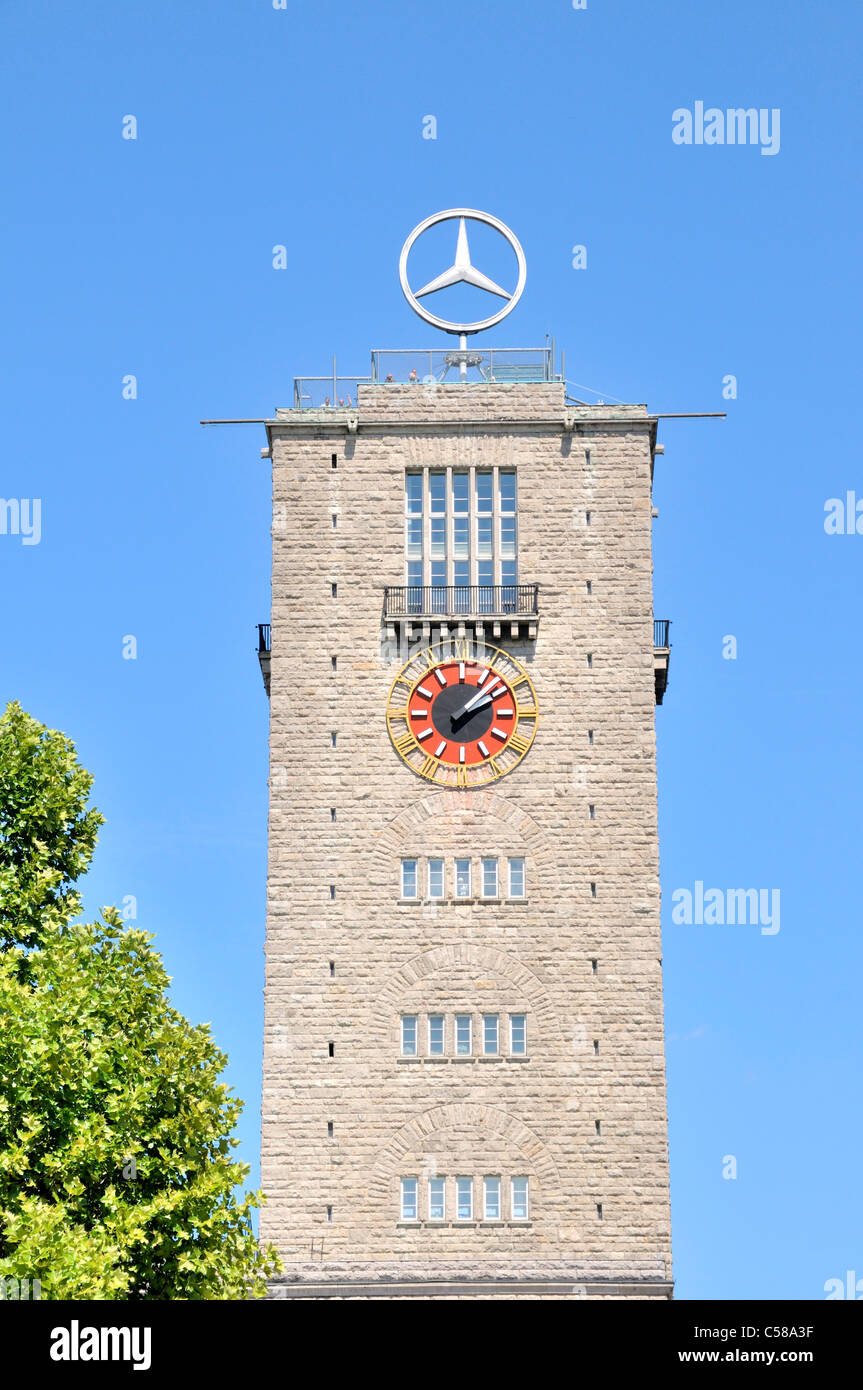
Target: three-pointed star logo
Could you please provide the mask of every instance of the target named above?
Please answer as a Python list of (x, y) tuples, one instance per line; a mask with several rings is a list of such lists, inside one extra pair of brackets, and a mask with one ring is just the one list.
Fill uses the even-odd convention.
[(509, 301), (513, 296), (476, 268), (471, 264), (465, 218), (461, 216), (459, 228), (455, 260), (451, 268), (434, 279), (422, 288), (414, 292), (414, 297), (418, 299), (450, 286), (463, 282), (489, 292)]

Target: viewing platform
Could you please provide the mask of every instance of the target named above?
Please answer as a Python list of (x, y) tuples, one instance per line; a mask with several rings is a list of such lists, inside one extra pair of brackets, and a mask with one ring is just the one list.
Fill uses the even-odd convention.
[(563, 371), (556, 371), (554, 344), (538, 348), (459, 348), (372, 350), (369, 374), (362, 376), (340, 375), (334, 358), (332, 373), (326, 376), (294, 377), (293, 410), (356, 407), (360, 386), (394, 385), (440, 385), (564, 383)]

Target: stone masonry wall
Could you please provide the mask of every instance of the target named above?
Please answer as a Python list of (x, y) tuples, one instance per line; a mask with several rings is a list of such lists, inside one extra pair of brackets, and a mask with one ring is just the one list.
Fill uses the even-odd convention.
[[(279, 1246), (291, 1280), (412, 1277), (480, 1278), (483, 1270), (529, 1271), (548, 1262), (572, 1279), (671, 1280), (664, 1064), (654, 718), (651, 529), (651, 423), (644, 406), (577, 408), (566, 430), (562, 385), (361, 387), (355, 434), (346, 432), (347, 411), (282, 412), (271, 429), (274, 505), (268, 902), (262, 1151), (262, 1238)], [(462, 791), (432, 788), (402, 764), (390, 744), (384, 716), (387, 693), (401, 662), (381, 636), (382, 586), (404, 584), (404, 469), (471, 464), (517, 468), (519, 580), (541, 585), (538, 638), (512, 649), (531, 673), (541, 713), (535, 743), (518, 768), (489, 789)], [(470, 1224), (413, 1225), (400, 1222), (399, 1179), (433, 1175), (530, 1176), (531, 1221)], [(399, 1017), (403, 1012), (527, 1014), (527, 1059), (415, 1060), (399, 1056)], [(526, 858), (525, 902), (401, 903), (399, 860), (434, 855), (472, 858), (476, 875), (483, 854)]]

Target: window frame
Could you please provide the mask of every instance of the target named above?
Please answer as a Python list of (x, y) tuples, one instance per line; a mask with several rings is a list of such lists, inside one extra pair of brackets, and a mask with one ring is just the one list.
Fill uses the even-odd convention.
[[(419, 1016), (415, 1014), (400, 1015), (400, 1055), (404, 1057), (419, 1057)], [(406, 1025), (412, 1022), (413, 1026), (413, 1051), (406, 1050), (406, 1038), (407, 1034)]]
[[(444, 857), (432, 856), (427, 859), (427, 873), (426, 877), (427, 895), (429, 901), (443, 901), (446, 896), (446, 861)], [(440, 866), (441, 890), (439, 894), (432, 893), (432, 878), (433, 866)]]
[[(515, 1175), (510, 1178), (510, 1219), (514, 1222), (526, 1222), (531, 1220), (531, 1214), (530, 1180), (528, 1175)], [(515, 1183), (524, 1183), (524, 1216), (516, 1215)]]
[[(526, 896), (526, 860), (524, 856), (508, 856), (508, 878), (507, 882), (508, 892), (508, 898), (515, 900), (524, 900)], [(521, 892), (517, 893), (513, 891), (513, 865), (520, 865), (521, 888)]]
[[(497, 857), (482, 857), (481, 862), (481, 885), (483, 898), (497, 900), (500, 896), (500, 886), (499, 861)], [(494, 887), (492, 892), (487, 891), (487, 883), (486, 879), (487, 869), (489, 865), (493, 866), (493, 879)]]
[[(473, 1015), (469, 1013), (467, 1014), (458, 1014), (454, 1015), (454, 1020), (455, 1056), (473, 1056)], [(463, 1052), (460, 1048), (459, 1026), (460, 1022), (467, 1022), (467, 1050)]]
[[(483, 1186), (483, 1221), (502, 1221), (502, 1181), (500, 1175), (485, 1175), (482, 1180)], [(492, 1215), (489, 1210), (489, 1195), (491, 1185), (496, 1185), (496, 1214)]]
[[(399, 1208), (401, 1221), (414, 1223), (419, 1221), (419, 1180), (416, 1176), (401, 1177), (400, 1184), (400, 1203)], [(409, 1184), (413, 1184), (413, 1216), (407, 1215), (407, 1208), (409, 1204), (406, 1192)]]
[[(419, 860), (416, 858), (407, 858), (401, 860), (401, 897), (406, 900), (417, 900), (419, 897)], [(407, 875), (406, 873), (408, 865), (413, 865), (413, 876), (414, 892), (407, 892)]]
[[(470, 858), (458, 857), (454, 859), (454, 897), (463, 900), (472, 898), (472, 862)], [(461, 878), (466, 871), (466, 892), (461, 892)]]
[[(501, 1056), (500, 1039), (500, 1013), (482, 1013), (482, 1056)], [(493, 1021), (494, 1027), (494, 1049), (489, 1049), (487, 1045), (488, 1037), (488, 1024)]]
[[(456, 1175), (455, 1181), (456, 1185), (456, 1222), (474, 1222), (475, 1198), (475, 1180), (473, 1176), (461, 1175)], [(461, 1193), (464, 1184), (469, 1184), (469, 1214), (465, 1216), (461, 1215), (462, 1200)]]
[[(427, 1189), (427, 1218), (429, 1222), (446, 1222), (446, 1178), (437, 1175), (428, 1178)], [(432, 1215), (433, 1200), (432, 1195), (432, 1184), (440, 1184), (440, 1216)]]
[[(429, 1014), (427, 1017), (427, 1032), (428, 1056), (446, 1056), (446, 1014), (441, 1014)], [(435, 1050), (432, 1038), (432, 1021), (438, 1019), (441, 1023), (440, 1050)]]

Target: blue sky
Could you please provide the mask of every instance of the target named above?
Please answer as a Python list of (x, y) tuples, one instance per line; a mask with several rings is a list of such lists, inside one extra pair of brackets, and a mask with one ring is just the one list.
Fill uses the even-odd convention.
[[(70, 7), (18, 0), (1, 11), (5, 195), (2, 496), (43, 499), (40, 544), (0, 534), (2, 694), (76, 739), (107, 821), (86, 890), (87, 910), (135, 894), (140, 924), (157, 933), (182, 1011), (212, 1024), (246, 1108), (242, 1154), (257, 1168), (266, 831), (267, 707), (254, 652), (254, 625), (269, 615), (269, 479), (260, 429), (200, 429), (201, 417), (262, 416), (291, 401), (293, 375), (366, 370), (370, 348), (442, 344), (407, 308), (396, 282), (397, 252), (410, 229), (432, 211), (461, 204), (489, 210), (514, 227), (528, 254), (527, 291), (512, 317), (487, 337), (501, 347), (559, 340), (570, 380), (659, 411), (728, 411), (728, 421), (665, 421), (656, 484), (656, 614), (673, 619), (671, 685), (658, 717), (674, 1249), (679, 1298), (824, 1297), (824, 1281), (863, 1268), (860, 1183), (860, 743), (857, 735), (861, 536), (824, 534), (824, 501), (863, 488), (859, 439), (859, 9), (854, 3), (605, 1), (438, 3), (249, 0)], [(700, 880), (708, 887), (781, 889), (781, 930), (673, 924), (671, 894)], [(672, 111), (695, 105), (781, 109), (781, 149), (673, 144)], [(587, 246), (587, 269), (572, 269), (572, 246)], [(121, 139), (122, 118), (137, 117), (138, 139)], [(121, 398), (125, 375), (137, 376), (138, 399)], [(738, 377), (738, 399), (722, 400), (725, 376)], [(737, 1157), (738, 1179), (722, 1179), (724, 1156)], [(287, 247), (287, 270), (271, 267), (276, 244)], [(725, 636), (738, 638), (737, 660), (722, 659)], [(436, 116), (437, 140), (422, 139), (424, 116)], [(137, 660), (121, 658), (126, 635), (137, 637)]]

